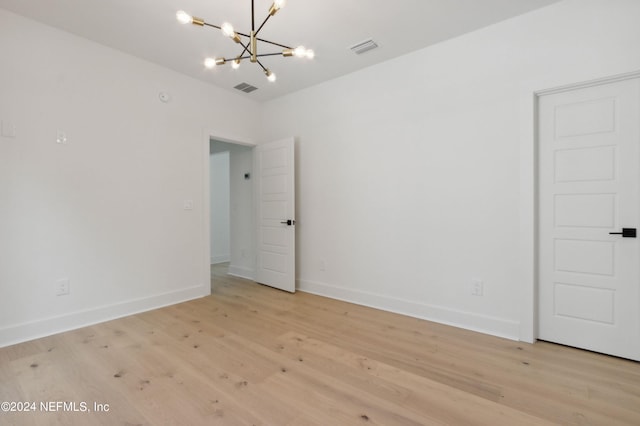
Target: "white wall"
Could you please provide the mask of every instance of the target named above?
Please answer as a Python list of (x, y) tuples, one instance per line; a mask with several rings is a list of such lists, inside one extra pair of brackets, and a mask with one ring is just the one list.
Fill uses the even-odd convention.
[[(531, 340), (534, 334), (534, 214), (534, 91), (640, 69), (640, 24), (640, 2), (633, 0), (569, 0), (264, 104), (263, 113), (264, 140), (275, 140), (292, 134), (297, 136), (298, 160), (297, 216), (298, 248), (298, 284), (300, 289), (516, 339)], [(471, 296), (472, 279), (484, 280), (484, 297)]]
[[(208, 294), (209, 290), (207, 247), (208, 217), (204, 213), (208, 145), (204, 147), (204, 128), (242, 140), (254, 140), (258, 129), (248, 126), (244, 116), (259, 114), (259, 104), (122, 53), (0, 10), (0, 120), (16, 125), (17, 138), (0, 137), (0, 346), (7, 344)], [(68, 276), (72, 287), (69, 296), (54, 296), (55, 280)], [(67, 145), (56, 143), (57, 129), (67, 132)], [(159, 102), (158, 92), (167, 91), (173, 99), (168, 103)], [(194, 201), (194, 210), (182, 210), (185, 199)], [(233, 111), (244, 111), (242, 118)]]
[(228, 151), (211, 154), (210, 161), (210, 228), (210, 260), (211, 264), (229, 262), (230, 258), (230, 184), (229, 180), (230, 156)]

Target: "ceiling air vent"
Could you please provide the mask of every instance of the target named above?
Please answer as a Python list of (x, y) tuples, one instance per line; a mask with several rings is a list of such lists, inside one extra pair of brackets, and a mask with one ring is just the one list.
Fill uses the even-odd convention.
[(354, 53), (358, 54), (362, 54), (378, 47), (378, 44), (374, 41), (370, 39), (363, 41), (352, 46), (350, 48)]
[(247, 83), (241, 83), (235, 86), (234, 87), (234, 88), (244, 92), (247, 93), (249, 93), (258, 89), (258, 88)]

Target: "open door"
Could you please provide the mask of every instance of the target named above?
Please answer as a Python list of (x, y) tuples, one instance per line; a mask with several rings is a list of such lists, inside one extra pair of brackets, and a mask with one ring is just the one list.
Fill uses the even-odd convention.
[(292, 137), (284, 140), (256, 146), (255, 151), (255, 161), (257, 208), (257, 253), (256, 282), (290, 292), (295, 292), (295, 190), (294, 167), (294, 141)]

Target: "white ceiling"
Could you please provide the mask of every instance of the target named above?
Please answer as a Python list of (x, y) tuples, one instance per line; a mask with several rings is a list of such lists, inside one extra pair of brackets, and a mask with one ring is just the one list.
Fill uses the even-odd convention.
[[(263, 64), (277, 74), (277, 81), (269, 84), (258, 65), (244, 61), (239, 70), (232, 70), (228, 64), (209, 71), (203, 67), (204, 57), (233, 57), (241, 53), (237, 45), (213, 28), (179, 24), (175, 18), (176, 11), (182, 9), (212, 24), (219, 25), (225, 21), (232, 23), (237, 31), (248, 33), (251, 25), (251, 0), (0, 0), (0, 7), (161, 65), (195, 78), (259, 101), (272, 99), (457, 36), (559, 1), (555, 0), (309, 0), (288, 0), (287, 6), (270, 19), (260, 33), (260, 37), (290, 46), (303, 45), (316, 51), (316, 58), (312, 60), (278, 56), (263, 58)], [(348, 47), (369, 38), (374, 39), (381, 47), (360, 55), (353, 54)], [(271, 0), (255, 0), (256, 26), (263, 21), (271, 4)], [(243, 81), (260, 88), (248, 95), (232, 88)], [(268, 45), (260, 43), (258, 47), (260, 53), (278, 52)]]

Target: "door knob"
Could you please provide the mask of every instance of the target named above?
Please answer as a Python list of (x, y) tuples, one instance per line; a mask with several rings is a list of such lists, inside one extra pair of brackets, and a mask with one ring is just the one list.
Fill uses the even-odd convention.
[(279, 223), (284, 224), (285, 224), (289, 226), (291, 226), (295, 224), (295, 220), (285, 220), (287, 221), (282, 221)]
[(611, 232), (608, 234), (613, 235), (622, 235), (622, 237), (627, 238), (635, 238), (637, 237), (637, 233), (636, 228), (624, 228), (623, 227), (622, 232)]

